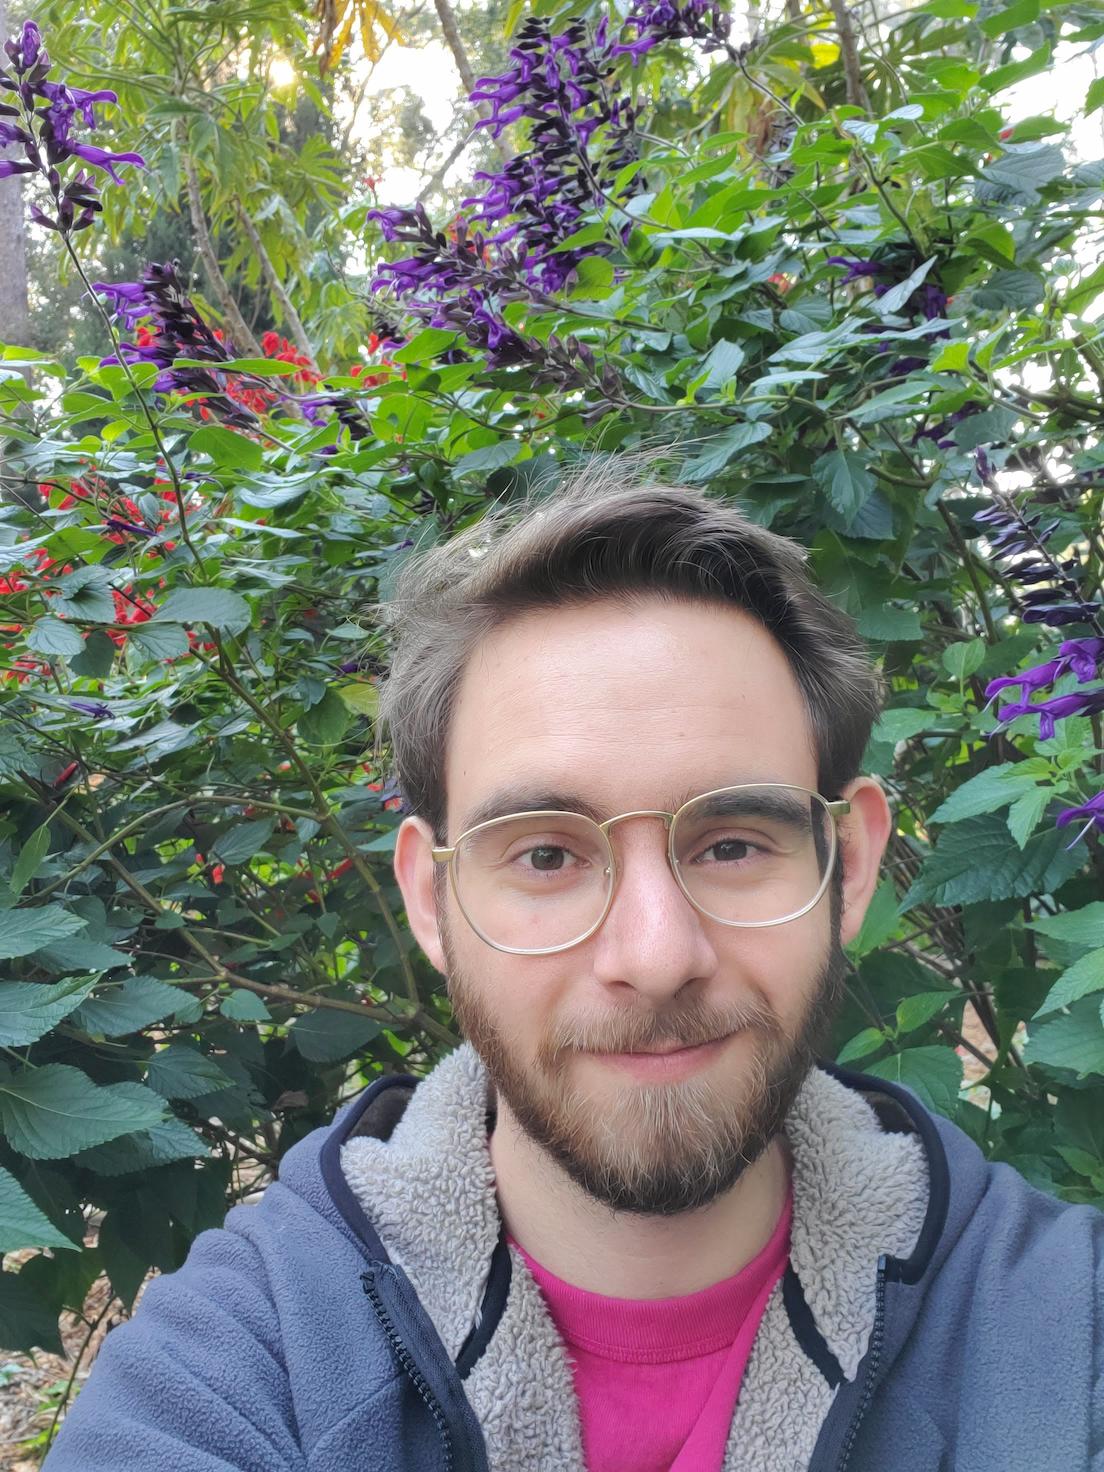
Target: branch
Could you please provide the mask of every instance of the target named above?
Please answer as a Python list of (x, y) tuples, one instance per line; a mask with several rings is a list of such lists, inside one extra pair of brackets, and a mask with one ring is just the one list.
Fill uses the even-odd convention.
[(186, 153), (181, 153), (186, 178), (191, 220), (198, 250), (236, 350), (248, 356), (262, 357), (262, 349), (241, 314), (224, 277), (214, 249), (202, 201), (198, 176), (194, 160)]
[(285, 289), (265, 248), (254, 224), (239, 200), (235, 200), (234, 208), (239, 222), (259, 262), (284, 321), (301, 352), (310, 360), (310, 365), (317, 373), (318, 369), (313, 347), (302, 322)]
[[(475, 89), (477, 80), (460, 34), (455, 15), (448, 0), (433, 0), (445, 41), (452, 55), (465, 90), (469, 96)], [(514, 153), (502, 136), (496, 138), (496, 145), (504, 162), (509, 162)], [(480, 118), (489, 118), (490, 108), (484, 103), (473, 105)]]
[(846, 0), (829, 0), (835, 20), (845, 78), (847, 103), (859, 107), (870, 112), (870, 102), (863, 82), (855, 35)]

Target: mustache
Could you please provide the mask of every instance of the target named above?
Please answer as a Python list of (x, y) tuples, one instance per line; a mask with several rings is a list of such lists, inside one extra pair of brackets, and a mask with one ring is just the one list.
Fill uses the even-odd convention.
[(774, 1036), (781, 1031), (777, 1017), (765, 1003), (753, 998), (733, 999), (722, 1008), (691, 1005), (674, 1012), (636, 1011), (584, 1019), (565, 1020), (552, 1029), (540, 1051), (548, 1062), (572, 1052), (621, 1053), (661, 1047), (692, 1047), (714, 1041), (731, 1033), (752, 1028)]

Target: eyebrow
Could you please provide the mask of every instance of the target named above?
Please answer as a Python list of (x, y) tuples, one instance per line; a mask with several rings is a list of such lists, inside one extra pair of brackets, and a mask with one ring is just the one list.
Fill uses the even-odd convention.
[[(462, 833), (483, 823), (504, 816), (544, 810), (579, 813), (599, 823), (614, 815), (600, 809), (577, 793), (520, 785), (496, 790), (465, 815), (458, 831)], [(772, 794), (762, 793), (750, 801), (746, 795), (733, 794), (730, 798), (719, 798), (709, 805), (709, 814), (715, 816), (756, 815), (796, 821), (808, 821), (808, 812), (804, 803), (792, 796), (780, 792)], [(692, 787), (679, 796), (666, 811), (675, 812), (703, 790)], [(730, 786), (757, 784), (733, 782)]]

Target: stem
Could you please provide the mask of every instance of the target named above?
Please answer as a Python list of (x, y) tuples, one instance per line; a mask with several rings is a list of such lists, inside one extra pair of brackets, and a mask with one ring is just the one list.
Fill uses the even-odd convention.
[(302, 322), (284, 287), (266, 250), (256, 226), (238, 199), (234, 207), (240, 224), (260, 264), (283, 318), (300, 350), (310, 361), (310, 366), (315, 372), (319, 371), (313, 347)]
[[(285, 729), (254, 698), (235, 676), (226, 659), (221, 636), (213, 630), (219, 653), (219, 665), (217, 673), (252, 711), (257, 718), (277, 739), (311, 791), (317, 805), (316, 820), (320, 820), (341, 843), (358, 874), (372, 894), (394, 944), (410, 1001), (420, 1010), (421, 1001), (412, 967), (404, 949), (402, 935), (375, 874), (331, 808), (320, 786)], [(215, 666), (197, 651), (195, 656), (214, 672)]]
[(190, 214), (198, 250), (237, 351), (253, 357), (263, 357), (262, 349), (241, 314), (227, 284), (214, 249), (203, 207), (198, 175), (194, 160), (184, 151), (181, 155), (186, 179)]
[(63, 243), (71, 261), (104, 323), (119, 362), (140, 404), (142, 412), (163, 462), (169, 473), (178, 512), (181, 537), (198, 567), (202, 568), (202, 559), (192, 542), (188, 526), (183, 490), (176, 465), (172, 459), (162, 436), (158, 422), (134, 376), (132, 369), (121, 349), (121, 344), (110, 315), (99, 296), (94, 290), (68, 236), (62, 235)]

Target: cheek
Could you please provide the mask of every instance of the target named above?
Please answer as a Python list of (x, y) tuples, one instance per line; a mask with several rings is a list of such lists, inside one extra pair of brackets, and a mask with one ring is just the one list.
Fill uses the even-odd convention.
[(770, 1008), (786, 1028), (801, 1018), (828, 956), (829, 936), (827, 920), (812, 913), (780, 926), (735, 935), (727, 948), (728, 976), (753, 990)]

